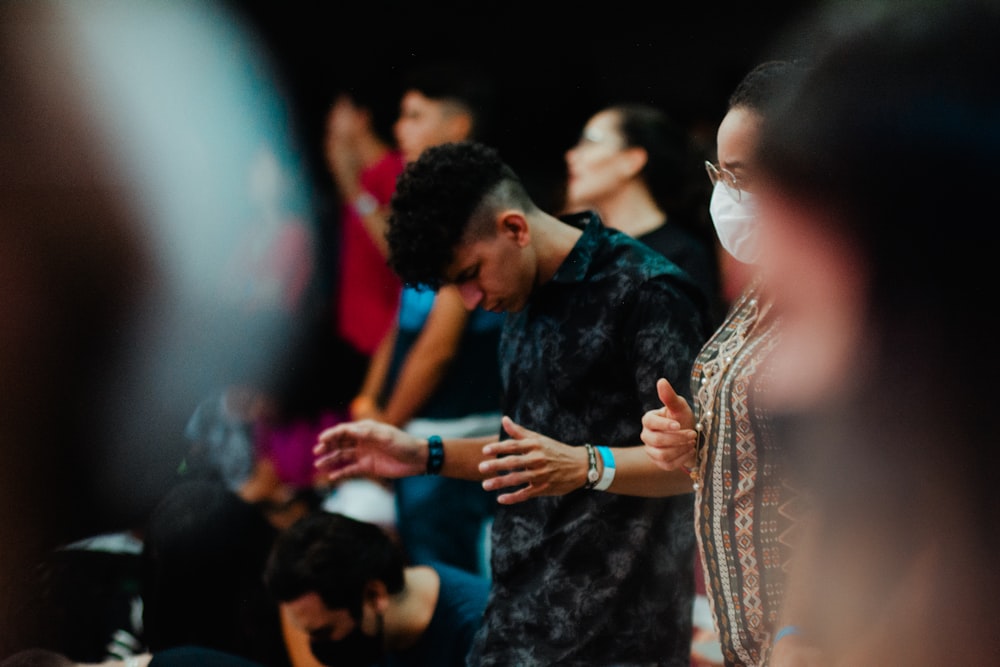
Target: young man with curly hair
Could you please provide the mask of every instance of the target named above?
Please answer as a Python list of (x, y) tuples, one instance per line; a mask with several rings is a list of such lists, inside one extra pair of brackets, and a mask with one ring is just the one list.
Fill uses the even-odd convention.
[(334, 480), (366, 473), (396, 478), (428, 473), (481, 481), (485, 489), (500, 492), (492, 536), (493, 589), (468, 663), (480, 666), (689, 665), (694, 545), (691, 484), (686, 472), (658, 469), (639, 445), (642, 413), (657, 406), (656, 377), (666, 376), (682, 387), (705, 336), (694, 283), (676, 265), (631, 237), (606, 227), (593, 211), (560, 218), (539, 210), (516, 174), (491, 147), (463, 141), (428, 149), (400, 178), (393, 201), (388, 238), (391, 266), (407, 284), (457, 285), (467, 308), (479, 306), (506, 314), (500, 349), (504, 416), (502, 438), (419, 438), (371, 420), (344, 424), (321, 433), (316, 464)]

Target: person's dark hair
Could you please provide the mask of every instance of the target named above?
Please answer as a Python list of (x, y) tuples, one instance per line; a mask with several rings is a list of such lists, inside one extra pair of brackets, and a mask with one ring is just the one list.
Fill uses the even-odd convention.
[(365, 70), (357, 76), (345, 78), (336, 89), (329, 102), (332, 106), (339, 94), (346, 94), (358, 108), (366, 110), (371, 116), (372, 128), (378, 137), (388, 145), (394, 146), (396, 142), (393, 129), (399, 113), (399, 101), (394, 87), (384, 72), (375, 73)]
[(40, 648), (33, 648), (19, 651), (0, 661), (0, 667), (75, 667), (76, 663), (63, 654), (51, 650)]
[(488, 196), (503, 194), (506, 202), (522, 207), (527, 213), (535, 208), (518, 176), (501, 158), (496, 149), (477, 142), (467, 141), (443, 144), (426, 149), (417, 160), (408, 164), (398, 181), (392, 200), (387, 237), (390, 255), (389, 264), (404, 283), (438, 288), (442, 284), (444, 271), (453, 261), (455, 247), (463, 238)]
[(619, 131), (627, 147), (639, 147), (647, 152), (647, 161), (641, 173), (642, 178), (658, 206), (665, 211), (669, 212), (676, 208), (683, 193), (685, 180), (689, 175), (688, 164), (692, 157), (686, 133), (661, 109), (641, 103), (622, 103), (609, 107), (619, 118)]
[(403, 590), (405, 559), (400, 547), (379, 526), (335, 513), (319, 510), (305, 516), (284, 531), (275, 543), (264, 572), (264, 580), (271, 597), (280, 602), (292, 601), (312, 591), (318, 595), (329, 609), (346, 609), (356, 618), (360, 618), (365, 586), (374, 579), (383, 582), (389, 594), (395, 594)]
[[(890, 291), (874, 294), (880, 319), (891, 312), (949, 312), (951, 322), (961, 319), (963, 308), (954, 308), (955, 291), (942, 290), (943, 278), (964, 274), (961, 290), (993, 280), (992, 224), (970, 224), (961, 233), (941, 228), (953, 219), (976, 220), (984, 214), (978, 207), (984, 186), (997, 180), (1000, 149), (1000, 94), (998, 8), (988, 3), (959, 2), (935, 12), (930, 9), (891, 14), (822, 48), (803, 81), (778, 100), (763, 126), (758, 152), (760, 165), (786, 191), (838, 214), (827, 218), (840, 225), (874, 256), (872, 286)], [(915, 302), (901, 301), (898, 287), (905, 285)], [(928, 262), (945, 262), (929, 271)], [(926, 321), (912, 323), (923, 330)]]
[(283, 653), (278, 618), (261, 580), (261, 574), (276, 533), (259, 508), (244, 501), (217, 480), (180, 481), (157, 505), (146, 522), (143, 539), (143, 623), (146, 642), (152, 652), (189, 643), (234, 653), (269, 664), (283, 664), (278, 659)]
[(468, 63), (457, 61), (442, 61), (426, 61), (407, 72), (403, 79), (402, 92), (415, 91), (432, 100), (451, 103), (459, 106), (469, 114), (472, 120), (472, 129), (468, 138), (488, 143), (491, 138), (494, 108), (496, 103), (496, 91), (491, 78), (483, 71)]
[(770, 60), (759, 64), (749, 71), (737, 85), (727, 101), (730, 109), (741, 107), (763, 114), (765, 109), (782, 91), (790, 85), (793, 78), (803, 72), (803, 66), (796, 61), (782, 60)]

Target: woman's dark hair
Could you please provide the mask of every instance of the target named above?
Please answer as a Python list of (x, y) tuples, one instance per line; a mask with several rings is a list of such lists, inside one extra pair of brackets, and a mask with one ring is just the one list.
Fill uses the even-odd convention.
[(276, 542), (265, 569), (264, 578), (268, 591), (275, 600), (283, 603), (315, 591), (329, 609), (347, 609), (356, 618), (360, 618), (365, 586), (372, 580), (382, 581), (391, 595), (403, 590), (405, 561), (401, 549), (380, 527), (336, 513), (317, 510), (299, 520), (283, 532)]
[(469, 227), (474, 214), (489, 195), (498, 194), (501, 184), (507, 200), (529, 211), (535, 209), (518, 177), (493, 148), (477, 142), (465, 141), (427, 148), (417, 160), (408, 164), (398, 181), (392, 200), (387, 239), (390, 253), (389, 264), (405, 283), (436, 288), (442, 284), (445, 270), (453, 260), (455, 248)]
[(693, 159), (686, 133), (663, 111), (653, 106), (637, 103), (623, 103), (608, 108), (619, 116), (618, 129), (627, 147), (639, 147), (647, 152), (647, 161), (641, 173), (642, 178), (658, 206), (669, 213), (677, 208), (685, 191), (685, 179), (690, 175), (689, 162)]
[(741, 107), (750, 109), (762, 115), (767, 107), (779, 96), (782, 91), (789, 87), (793, 78), (802, 72), (804, 68), (797, 61), (779, 60), (770, 60), (759, 64), (749, 71), (739, 83), (730, 96), (728, 102), (729, 109)]

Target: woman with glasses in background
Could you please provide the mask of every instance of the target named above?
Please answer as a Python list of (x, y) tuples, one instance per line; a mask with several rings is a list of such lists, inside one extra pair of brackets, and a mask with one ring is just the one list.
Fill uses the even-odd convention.
[[(678, 401), (673, 387), (663, 378), (656, 385), (665, 407), (644, 415), (642, 439), (651, 458), (666, 470), (685, 465), (694, 481), (696, 497), (695, 521), (707, 592), (726, 665), (765, 665), (772, 646), (791, 631), (778, 627), (799, 497), (788, 481), (787, 456), (775, 438), (778, 419), (756, 403), (761, 392), (767, 392), (770, 356), (778, 342), (780, 322), (771, 309), (772, 303), (757, 278), (752, 276), (723, 322), (703, 347), (692, 368), (692, 407)], [(792, 63), (774, 61), (761, 64), (748, 73), (730, 97), (729, 108), (717, 131), (718, 164), (706, 163), (713, 190), (709, 209), (721, 246), (738, 261), (754, 267), (759, 258), (759, 232), (754, 193), (753, 155), (768, 100), (790, 81), (798, 69)], [(698, 434), (694, 456), (683, 446), (680, 433), (693, 427)]]
[(711, 230), (701, 231), (697, 214), (688, 203), (691, 198), (689, 183), (699, 167), (686, 134), (663, 110), (647, 104), (621, 103), (602, 108), (588, 119), (576, 144), (565, 153), (567, 171), (565, 210), (569, 212), (595, 209), (606, 225), (630, 235), (674, 262), (693, 279), (705, 302), (712, 327), (717, 325), (725, 311), (720, 291), (719, 272)]

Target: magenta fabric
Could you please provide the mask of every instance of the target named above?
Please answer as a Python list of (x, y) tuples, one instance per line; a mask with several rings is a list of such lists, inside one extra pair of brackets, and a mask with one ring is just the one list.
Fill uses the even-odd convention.
[(255, 427), (255, 442), (260, 456), (271, 460), (280, 479), (287, 484), (300, 488), (307, 488), (313, 486), (315, 474), (314, 459), (312, 451), (317, 442), (320, 432), (348, 419), (347, 411), (327, 410), (314, 419), (301, 418), (280, 424), (258, 423)]

